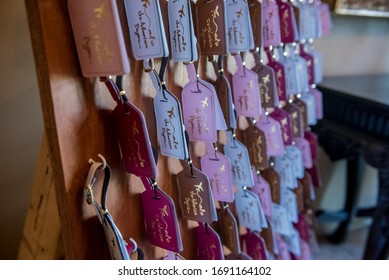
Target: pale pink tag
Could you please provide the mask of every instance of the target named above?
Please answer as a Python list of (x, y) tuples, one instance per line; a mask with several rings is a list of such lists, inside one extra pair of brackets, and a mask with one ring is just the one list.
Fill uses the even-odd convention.
[(282, 260), (291, 260), (291, 256), (288, 250), (288, 247), (286, 242), (285, 242), (280, 234), (276, 234), (276, 239), (275, 237), (278, 246), (278, 250), (277, 259)]
[(299, 258), (297, 259), (302, 260), (312, 260), (312, 256), (310, 247), (309, 243), (300, 238), (300, 242), (301, 254)]
[(330, 9), (328, 4), (326, 3), (321, 3), (320, 6), (321, 27), (322, 31), (321, 34), (323, 37), (329, 35), (332, 27), (332, 23)]
[(280, 20), (280, 18), (277, 4), (272, 0), (263, 0), (262, 4), (263, 6), (263, 41), (264, 47), (275, 46), (279, 46), (281, 43)]
[(262, 115), (256, 125), (260, 129), (265, 133), (266, 139), (266, 149), (268, 157), (273, 156), (282, 156), (285, 152), (285, 148), (282, 136), (282, 132), (280, 124), (276, 120), (269, 116)]
[(251, 189), (252, 193), (253, 192), (259, 197), (261, 205), (265, 215), (268, 219), (272, 217), (272, 202), (271, 191), (269, 183), (265, 180), (261, 174), (257, 174), (255, 170), (253, 170), (254, 184), (254, 185)]

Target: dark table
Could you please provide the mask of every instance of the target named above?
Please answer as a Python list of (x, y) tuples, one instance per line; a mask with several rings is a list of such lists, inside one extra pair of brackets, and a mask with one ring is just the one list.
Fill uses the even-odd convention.
[[(373, 220), (365, 247), (363, 259), (386, 259), (389, 252), (389, 75), (365, 75), (363, 76), (352, 76), (326, 77), (323, 82), (319, 84), (318, 88), (323, 94), (324, 117), (317, 125), (312, 128), (317, 134), (321, 146), (333, 161), (343, 159), (347, 159), (346, 199), (343, 210), (335, 213), (329, 213), (325, 211), (318, 211), (317, 216), (319, 220), (336, 220), (340, 222), (338, 228), (327, 238), (336, 244), (345, 240), (349, 224), (353, 217), (371, 215)], [(356, 204), (360, 188), (362, 169), (364, 161), (378, 170), (379, 191), (377, 203), (375, 209), (358, 209)]]

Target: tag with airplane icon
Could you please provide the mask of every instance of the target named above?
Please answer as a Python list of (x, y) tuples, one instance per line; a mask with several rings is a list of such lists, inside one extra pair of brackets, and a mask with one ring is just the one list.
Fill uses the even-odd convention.
[(260, 203), (258, 196), (250, 190), (239, 187), (237, 192), (235, 194), (235, 202), (236, 210), (238, 217), (239, 225), (253, 231), (261, 232), (262, 230), (261, 212), (263, 212)]
[(207, 224), (202, 224), (201, 222), (198, 226), (193, 229), (196, 241), (197, 254), (198, 260), (224, 260), (223, 248), (221, 240), (219, 236), (215, 230)]

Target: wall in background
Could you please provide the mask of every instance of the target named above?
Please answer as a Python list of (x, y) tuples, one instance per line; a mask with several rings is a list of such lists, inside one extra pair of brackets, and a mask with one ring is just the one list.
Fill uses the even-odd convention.
[[(0, 185), (2, 212), (0, 216), (0, 223), (2, 227), (0, 234), (0, 259), (13, 259), (17, 257), (19, 243), (22, 233), (26, 211), (28, 206), (43, 129), (40, 101), (25, 9), (23, 1), (4, 0), (0, 14), (0, 47), (1, 51), (0, 56), (1, 65), (0, 74), (0, 128), (2, 132), (0, 139)], [(337, 16), (334, 19), (334, 27), (331, 35), (316, 42), (316, 49), (322, 52), (325, 58), (325, 75), (345, 75), (369, 73), (389, 73), (389, 56), (387, 55), (389, 43), (389, 21), (385, 19)], [(339, 209), (341, 203), (344, 167), (344, 162), (331, 163), (323, 152), (320, 164), (323, 171), (323, 179), (326, 184), (323, 189), (318, 192), (319, 201), (321, 206), (333, 209)], [(367, 168), (361, 203), (369, 204), (375, 202), (375, 195), (374, 191), (376, 184), (374, 170)]]

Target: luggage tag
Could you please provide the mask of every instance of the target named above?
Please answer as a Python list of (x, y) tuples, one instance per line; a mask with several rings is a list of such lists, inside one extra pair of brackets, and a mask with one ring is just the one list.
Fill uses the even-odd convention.
[(197, 255), (199, 260), (224, 260), (224, 256), (223, 251), (221, 240), (218, 234), (214, 231), (212, 227), (207, 224), (200, 223), (194, 230), (195, 238), (196, 239)]
[(207, 153), (201, 157), (201, 168), (204, 173), (208, 176), (212, 191), (213, 197), (216, 200), (230, 203), (234, 201), (234, 190), (232, 172), (232, 168), (230, 159), (226, 156), (214, 149), (212, 143), (206, 143), (207, 149)]
[[(276, 171), (280, 174), (281, 198), (283, 198), (282, 197), (282, 191), (288, 188), (293, 189), (297, 187), (297, 180), (295, 176), (293, 167), (291, 162), (285, 154), (284, 156), (280, 157), (275, 157), (274, 163), (274, 167)], [(281, 199), (281, 205), (282, 203), (282, 199)]]
[(268, 258), (267, 259), (266, 247), (264, 239), (257, 233), (255, 232), (247, 231), (247, 233), (242, 236), (243, 241), (244, 241), (247, 254), (254, 260), (267, 260)]
[(264, 47), (277, 46), (281, 45), (280, 17), (277, 5), (275, 1), (271, 0), (262, 0), (263, 18), (263, 43)]
[(264, 178), (269, 184), (271, 189), (271, 193), (272, 201), (273, 203), (280, 204), (281, 202), (281, 191), (280, 180), (280, 176), (274, 168), (274, 163), (273, 166), (269, 167), (269, 168), (262, 171), (261, 170), (261, 174)]
[(278, 252), (277, 256), (276, 256), (278, 260), (291, 260), (291, 256), (288, 249), (288, 245), (281, 235), (280, 234), (276, 234), (276, 240), (278, 248), (279, 249)]
[(295, 66), (295, 70), (298, 86), (298, 93), (302, 92), (306, 92), (309, 91), (310, 87), (309, 88), (308, 70), (307, 61), (302, 57), (296, 53), (296, 51), (295, 47), (291, 46), (290, 45), (291, 50), (290, 52), (290, 56)]
[(203, 223), (210, 223), (217, 220), (217, 215), (216, 210), (208, 177), (200, 170), (190, 165), (188, 168), (185, 168), (177, 174), (178, 200), (182, 218), (186, 220), (191, 220)]
[(217, 139), (215, 94), (213, 91), (198, 80), (193, 64), (187, 64), (187, 66), (189, 81), (184, 87), (182, 93), (182, 102), (184, 122), (185, 127), (191, 141), (199, 141), (216, 143)]
[(310, 29), (315, 30), (314, 24), (312, 27), (312, 23), (310, 17), (310, 10), (307, 4), (302, 2), (297, 1), (295, 8), (296, 7), (298, 18), (297, 16), (298, 25), (300, 36), (300, 41), (306, 41), (312, 38), (311, 33), (312, 33)]
[(217, 210), (220, 229), (220, 235), (222, 243), (225, 246), (230, 250), (233, 255), (238, 256), (241, 254), (241, 249), (239, 237), (239, 227), (235, 218), (230, 209), (226, 203), (223, 207)]
[(261, 232), (262, 228), (263, 221), (261, 221), (261, 214), (262, 210), (258, 196), (254, 193), (246, 188), (241, 188), (241, 186), (235, 194), (235, 202), (236, 210), (238, 217), (239, 225), (248, 229), (252, 231), (256, 231)]
[(256, 72), (258, 76), (260, 94), (261, 96), (262, 108), (273, 108), (279, 106), (279, 101), (277, 89), (276, 80), (273, 68), (263, 64), (260, 55), (257, 51), (252, 52), (255, 60), (255, 65), (252, 69), (252, 71)]
[(249, 255), (244, 252), (242, 252), (238, 255), (231, 254), (227, 255), (225, 259), (228, 260), (252, 260), (252, 259)]
[(258, 197), (260, 201), (263, 211), (264, 215), (268, 218), (271, 218), (272, 214), (272, 201), (271, 190), (270, 185), (261, 174), (260, 172), (255, 170), (256, 169), (252, 169), (254, 180), (254, 185), (251, 189), (251, 191), (255, 193)]
[(299, 233), (299, 235), (301, 239), (307, 242), (309, 242), (309, 237), (310, 239), (309, 233), (309, 229), (308, 224), (305, 219), (304, 215), (300, 214), (299, 213), (299, 218), (297, 223), (294, 223), (295, 230), (296, 229)]
[(287, 189), (283, 189), (281, 195), (281, 204), (285, 207), (287, 215), (289, 221), (293, 223), (297, 223), (298, 221), (298, 213), (297, 198), (293, 190)]
[(228, 133), (227, 136), (227, 141), (224, 147), (224, 154), (230, 159), (232, 168), (233, 179), (236, 187), (252, 187), (254, 184), (253, 175), (252, 177), (250, 162), (249, 154), (247, 148), (240, 141), (235, 138), (235, 136)]
[(314, 62), (314, 84), (318, 84), (322, 82), (323, 80), (323, 63), (324, 65), (323, 59), (323, 55), (319, 52), (315, 50), (314, 51), (313, 44), (308, 44), (307, 48), (307, 52), (313, 56)]
[(200, 49), (202, 55), (227, 55), (229, 51), (227, 41), (227, 27), (226, 4), (225, 0), (198, 0), (195, 5), (196, 10), (197, 36)]
[(313, 55), (309, 53), (305, 50), (306, 48), (306, 44), (300, 44), (299, 50), (299, 54), (301, 57), (305, 59), (307, 67), (308, 81), (309, 85), (311, 85), (315, 83), (315, 70), (314, 59)]
[(257, 127), (265, 133), (266, 143), (266, 149), (268, 157), (275, 156), (281, 156), (285, 154), (284, 144), (283, 140), (281, 127), (279, 123), (274, 119), (266, 114), (262, 115), (256, 125)]
[(306, 169), (312, 168), (313, 165), (312, 156), (310, 144), (305, 138), (300, 138), (300, 137), (295, 139), (295, 145), (299, 148), (302, 153), (304, 168), (308, 168)]
[(318, 140), (316, 134), (310, 131), (305, 131), (304, 136), (305, 139), (309, 142), (311, 153), (312, 159), (314, 160), (318, 159)]
[(279, 56), (279, 61), (283, 64), (285, 71), (285, 77), (286, 93), (289, 98), (290, 96), (298, 93), (301, 92), (299, 87), (300, 85), (298, 80), (297, 71), (296, 65), (294, 60), (291, 57), (287, 56), (287, 52), (282, 52), (282, 55)]
[(276, 246), (275, 241), (275, 237), (270, 220), (268, 222), (268, 227), (262, 229), (262, 232), (260, 232), (260, 235), (263, 239), (265, 243), (267, 251), (273, 254), (275, 253), (277, 248), (274, 246)]
[(249, 156), (251, 166), (252, 166), (257, 170), (262, 170), (268, 168), (267, 148), (266, 144), (267, 140), (264, 132), (256, 126), (256, 121), (254, 118), (250, 119), (248, 117), (248, 122), (252, 124), (243, 131), (244, 144), (247, 148)]
[(292, 253), (295, 257), (299, 257), (301, 256), (300, 237), (298, 231), (294, 228), (291, 229), (291, 234), (288, 236), (284, 236), (284, 239), (287, 245), (288, 249), (289, 252)]
[(304, 133), (304, 126), (303, 117), (299, 107), (290, 100), (283, 108), (289, 115), (291, 122), (291, 126), (292, 138), (294, 139), (299, 137), (303, 137)]
[(323, 99), (322, 92), (317, 89), (318, 88), (313, 87), (311, 90), (311, 91), (315, 98), (315, 104), (316, 114), (316, 118), (319, 120), (323, 119)]
[(132, 51), (136, 60), (142, 60), (156, 58), (166, 57), (169, 55), (169, 51), (161, 12), (160, 5), (158, 0), (125, 0), (124, 3), (125, 10), (130, 33)]
[[(307, 168), (307, 170), (310, 174), (312, 179), (313, 186), (317, 187), (315, 188), (320, 188), (322, 185), (322, 181), (320, 173), (320, 169), (317, 166), (317, 162), (314, 161), (312, 166), (311, 168)], [(314, 193), (314, 191), (312, 191), (311, 190), (311, 194), (312, 196), (312, 192)]]
[(280, 124), (282, 132), (283, 140), (285, 146), (293, 144), (292, 143), (292, 133), (291, 122), (289, 114), (284, 110), (282, 108), (276, 107), (274, 111), (269, 115), (274, 119)]
[(299, 36), (298, 31), (296, 20), (293, 7), (291, 3), (283, 2), (280, 0), (276, 0), (277, 5), (278, 5), (280, 21), (281, 39), (282, 42), (286, 44), (295, 42), (299, 40)]
[(304, 211), (305, 211), (305, 204), (304, 193), (304, 189), (303, 185), (299, 179), (298, 182), (298, 187), (293, 190), (296, 196), (297, 202), (297, 204), (298, 212), (301, 213)]
[(287, 101), (286, 89), (285, 70), (283, 64), (275, 60), (275, 55), (271, 52), (274, 52), (274, 48), (272, 51), (266, 49), (266, 53), (268, 58), (268, 62), (267, 66), (271, 67), (273, 69), (275, 76), (277, 89), (278, 97), (279, 101)]
[(111, 95), (117, 103), (117, 105), (113, 111), (116, 133), (120, 148), (122, 160), (126, 171), (139, 177), (155, 178), (157, 175), (157, 169), (144, 116), (141, 110), (129, 102), (127, 98), (123, 101), (119, 96), (119, 90), (110, 78), (102, 80), (110, 90)]
[(145, 223), (146, 227), (147, 237), (150, 243), (161, 248), (177, 253), (183, 250), (182, 241), (174, 201), (164, 192), (156, 186), (146, 186), (146, 190), (141, 195), (142, 205)]
[(262, 47), (263, 43), (262, 41), (263, 35), (263, 20), (262, 16), (263, 14), (262, 9), (262, 5), (259, 0), (248, 0), (249, 9), (251, 22), (252, 31), (254, 42), (254, 48), (258, 48)]
[(260, 93), (258, 83), (258, 75), (254, 72), (246, 68), (241, 58), (240, 54), (235, 54), (235, 59), (238, 69), (233, 75), (232, 80), (233, 97), (234, 99), (235, 109), (238, 116), (255, 117), (259, 116), (262, 112)]
[(174, 1), (168, 1), (168, 13), (170, 41), (171, 59), (176, 62), (190, 62), (198, 60), (198, 56), (196, 44), (196, 40), (193, 22), (192, 14), (191, 5), (189, 0), (176, 0)]
[(303, 124), (303, 130), (306, 131), (309, 129), (308, 124), (307, 107), (306, 103), (300, 98), (298, 98), (301, 97), (299, 93), (298, 95), (292, 100), (293, 104), (297, 105), (300, 110)]
[(130, 67), (122, 30), (116, 1), (112, 0), (88, 0), (84, 1), (70, 0), (68, 4), (69, 13), (75, 42), (83, 76), (86, 77), (96, 77), (114, 75), (122, 75), (130, 72)]
[(304, 177), (304, 166), (303, 157), (302, 153), (300, 149), (294, 145), (291, 145), (286, 147), (286, 157), (290, 160), (294, 173), (293, 171), (294, 175), (297, 179), (300, 179)]
[[(157, 135), (161, 154), (163, 155), (180, 159), (186, 159), (189, 153), (188, 151), (183, 124), (183, 120), (181, 106), (178, 100), (166, 87), (162, 82), (155, 70), (150, 67), (149, 63), (145, 59), (144, 63), (145, 71), (149, 73), (157, 93), (153, 100), (154, 111), (157, 130)], [(161, 67), (165, 67), (167, 62), (167, 58), (163, 58), (165, 61)], [(161, 69), (161, 76), (163, 76), (164, 69)]]
[(312, 179), (310, 173), (306, 170), (305, 170), (303, 179), (299, 179), (299, 180), (303, 186), (304, 197), (305, 201), (313, 201), (315, 198), (314, 185), (313, 187)]
[(321, 30), (321, 37), (324, 37), (329, 35), (331, 31), (332, 26), (332, 22), (330, 9), (328, 4), (323, 2), (320, 2), (320, 12)]
[(177, 253), (170, 251), (167, 250), (167, 254), (164, 258), (163, 256), (163, 260), (185, 260), (182, 256)]
[(281, 205), (273, 203), (272, 205), (273, 207), (273, 213), (271, 221), (272, 227), (272, 228), (275, 232), (276, 233), (288, 236), (289, 235), (291, 234), (291, 228), (292, 226), (288, 218), (287, 212), (285, 207)]
[(314, 94), (310, 93), (312, 92), (311, 91), (304, 93), (303, 93), (300, 98), (306, 103), (307, 113), (307, 121), (308, 125), (315, 125), (317, 124), (316, 109), (316, 102)]
[(230, 53), (246, 52), (254, 48), (253, 36), (251, 26), (250, 14), (248, 9), (248, 5), (247, 1), (243, 0), (226, 0), (226, 8), (227, 30), (228, 48)]

